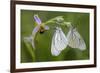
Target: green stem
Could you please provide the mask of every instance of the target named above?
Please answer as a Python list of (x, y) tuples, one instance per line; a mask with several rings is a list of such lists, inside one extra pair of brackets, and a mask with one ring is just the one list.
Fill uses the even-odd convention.
[(35, 55), (33, 51), (31, 46), (30, 46), (26, 40), (24, 40), (24, 42), (30, 55), (32, 56), (32, 60), (35, 61)]
[(62, 16), (58, 16), (56, 17), (51, 19), (45, 22), (44, 24), (53, 23), (55, 23), (55, 20), (58, 18), (62, 18)]

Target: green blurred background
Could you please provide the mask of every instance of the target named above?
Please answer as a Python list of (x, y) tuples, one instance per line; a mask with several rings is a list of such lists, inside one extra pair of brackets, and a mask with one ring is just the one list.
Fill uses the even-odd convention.
[[(21, 34), (20, 32), (21, 36), (21, 63), (34, 62), (41, 62), (56, 61), (60, 61), (77, 60), (84, 60), (89, 59), (89, 13), (85, 13), (69, 12), (63, 12), (47, 11), (43, 11), (27, 10), (21, 10)], [(35, 43), (36, 49), (32, 48), (31, 44), (27, 42), (24, 41), (23, 38), (31, 35), (32, 31), (35, 26), (35, 22), (33, 16), (35, 15), (33, 14), (38, 14), (38, 15), (42, 21), (43, 22), (49, 21), (48, 20), (58, 16), (63, 16), (65, 20), (65, 21), (70, 22), (75, 26), (80, 34), (83, 38), (86, 44), (86, 50), (82, 51), (80, 51), (80, 50), (76, 48), (72, 48), (68, 47), (62, 51), (60, 55), (58, 56), (52, 56), (51, 51), (51, 42), (54, 31), (55, 30), (51, 29), (50, 30), (43, 33), (44, 34), (37, 33), (37, 35), (35, 39)], [(61, 26), (61, 29), (62, 27), (64, 33), (67, 34), (68, 30), (65, 26)], [(53, 27), (57, 25), (58, 24), (54, 24), (52, 23), (50, 24), (46, 24), (50, 27)]]

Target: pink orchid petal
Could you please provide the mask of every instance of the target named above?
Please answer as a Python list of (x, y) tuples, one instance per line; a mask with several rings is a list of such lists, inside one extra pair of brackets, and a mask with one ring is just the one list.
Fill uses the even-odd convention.
[(40, 18), (39, 19), (38, 15), (34, 15), (34, 18), (36, 22), (38, 25), (42, 24), (42, 22)]

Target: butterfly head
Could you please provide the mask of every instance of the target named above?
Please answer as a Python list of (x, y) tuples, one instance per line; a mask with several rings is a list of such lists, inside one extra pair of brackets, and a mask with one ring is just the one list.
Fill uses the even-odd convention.
[(56, 30), (61, 30), (61, 28), (60, 27), (56, 27)]
[(71, 22), (63, 22), (63, 25), (67, 26), (69, 28), (73, 27), (72, 26)]

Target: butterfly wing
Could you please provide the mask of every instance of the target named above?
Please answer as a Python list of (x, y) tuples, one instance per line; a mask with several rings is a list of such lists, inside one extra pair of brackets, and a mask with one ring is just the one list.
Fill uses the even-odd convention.
[(54, 34), (52, 40), (51, 51), (52, 55), (57, 56), (59, 55), (61, 51), (65, 49), (67, 47), (68, 41), (66, 37), (62, 31), (61, 28), (57, 28), (57, 29)]
[(81, 50), (85, 50), (86, 49), (86, 45), (83, 39), (79, 33), (77, 33), (79, 32), (75, 30), (77, 29), (70, 29), (70, 31), (68, 33), (67, 38), (69, 41), (68, 45), (73, 48), (77, 48)]

